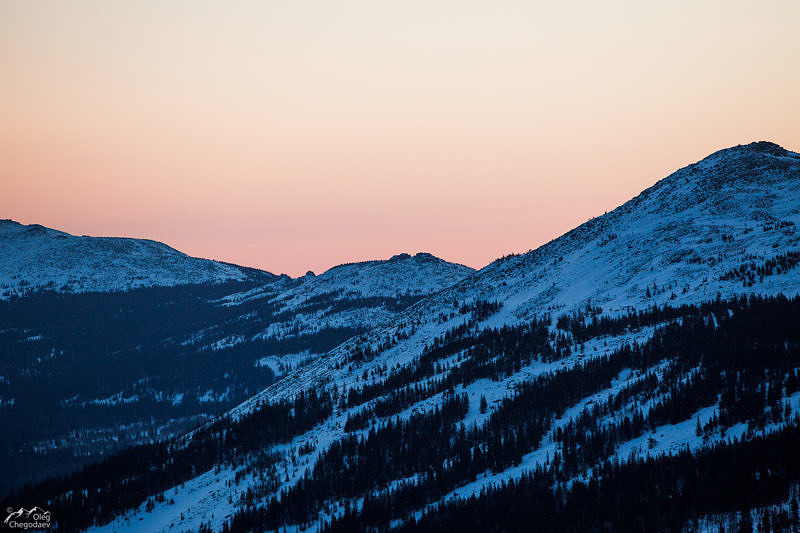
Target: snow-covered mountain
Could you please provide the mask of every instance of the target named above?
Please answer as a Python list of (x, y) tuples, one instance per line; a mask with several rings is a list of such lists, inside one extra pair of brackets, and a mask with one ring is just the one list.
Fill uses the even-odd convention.
[[(335, 294), (337, 298), (377, 297), (382, 296), (394, 297), (409, 294), (432, 294), (461, 280), (473, 273), (474, 269), (463, 265), (451, 263), (424, 252), (420, 252), (413, 255), (406, 253), (398, 254), (387, 260), (376, 260), (338, 265), (319, 275), (309, 272), (279, 296), (287, 307), (298, 307), (313, 299)], [(234, 304), (265, 297), (265, 292), (270, 295), (272, 287), (229, 295), (225, 300), (229, 303)]]
[(589, 302), (603, 307), (606, 314), (662, 303), (695, 302), (714, 298), (717, 293), (732, 294), (739, 292), (786, 293), (797, 291), (797, 271), (782, 277), (783, 269), (795, 267), (796, 259), (758, 275), (756, 271), (771, 261), (800, 250), (800, 216), (800, 156), (771, 143), (761, 142), (722, 150), (665, 178), (613, 212), (593, 219), (535, 251), (491, 263), (473, 282), (467, 281), (453, 289), (452, 296), (462, 298), (477, 295), (485, 299), (500, 299), (504, 305), (499, 319), (513, 321), (547, 310), (569, 312)]
[[(605, 530), (716, 530), (722, 520), (738, 528), (767, 508), (786, 509), (797, 499), (800, 469), (796, 448), (800, 432), (800, 155), (763, 141), (722, 150), (663, 179), (618, 209), (592, 220), (535, 250), (502, 259), (401, 311), (297, 368), (225, 415), (169, 443), (139, 450), (135, 457), (115, 456), (85, 473), (25, 492), (61, 512), (63, 527), (108, 531), (227, 530), (440, 531), (444, 528), (478, 532), (487, 529), (564, 531)], [(219, 300), (225, 307), (297, 300), (258, 289)], [(115, 490), (127, 482), (124, 504)], [(323, 287), (318, 295), (339, 294)]]
[(265, 280), (273, 276), (267, 272), (209, 260), (190, 257), (162, 243), (143, 239), (77, 236), (38, 225), (23, 225), (12, 220), (0, 220), (0, 299), (42, 289), (70, 292), (105, 291), (127, 290), (140, 287), (163, 286), (256, 279)]
[[(0, 440), (9, 453), (0, 459), (0, 467), (4, 472), (0, 493), (19, 482), (75, 467), (77, 461), (85, 462), (121, 447), (181, 433), (246, 399), (284, 373), (313, 361), (319, 354), (376, 325), (387, 323), (403, 309), (475, 272), (471, 269), (421, 253), (334, 267), (320, 276), (307, 275), (296, 279), (190, 258), (155, 242), (108, 239), (116, 252), (106, 253), (105, 239), (59, 237), (60, 233), (35, 227), (33, 233), (44, 233), (57, 241), (76, 240), (63, 252), (88, 273), (83, 282), (64, 291), (25, 292), (25, 297), (0, 302), (0, 425), (9, 429)], [(198, 263), (247, 277), (244, 281), (226, 281), (216, 278), (200, 284), (140, 288), (118, 292), (80, 292), (131, 287), (114, 283), (118, 268), (107, 262), (140, 267), (140, 280), (167, 284), (199, 277), (179, 265)], [(39, 287), (61, 286), (52, 282), (62, 274), (41, 266), (18, 270), (15, 281), (41, 276)], [(23, 236), (7, 240), (22, 248), (15, 259), (45, 248), (40, 237), (26, 250)], [(168, 262), (163, 264), (150, 250), (166, 250)], [(30, 233), (22, 225), (4, 223), (19, 234)], [(175, 278), (165, 277), (164, 272), (174, 267)], [(79, 260), (85, 244), (88, 248), (86, 260)], [(94, 263), (98, 255), (103, 257), (100, 267)]]
[[(738, 294), (797, 294), (800, 290), (800, 163), (800, 155), (765, 141), (721, 150), (668, 176), (615, 210), (591, 220), (547, 244), (523, 254), (500, 258), (471, 276), (425, 300), (398, 316), (392, 324), (351, 340), (316, 362), (322, 368), (360, 344), (379, 345), (382, 341), (408, 329), (409, 323), (421, 324), (415, 337), (419, 346), (440, 335), (464, 318), (459, 308), (478, 301), (499, 302), (502, 307), (480, 326), (493, 327), (520, 323), (548, 312), (554, 316), (583, 311), (587, 305), (601, 308), (598, 316), (614, 316), (653, 305), (695, 303)], [(272, 397), (274, 389), (268, 389), (252, 401)], [(280, 382), (290, 391), (297, 386), (287, 379)], [(409, 346), (407, 341), (393, 351)]]
[(388, 323), (406, 308), (474, 274), (475, 270), (464, 265), (449, 262), (424, 252), (414, 254), (402, 253), (385, 260), (375, 260), (343, 264), (316, 275), (312, 272), (295, 279), (284, 276), (250, 289), (229, 294), (214, 301), (234, 317), (190, 334), (181, 343), (186, 346), (194, 346), (201, 350), (223, 350), (254, 342), (289, 344), (298, 347), (288, 352), (266, 350), (256, 364), (269, 367), (277, 375), (315, 360), (326, 344), (314, 342), (317, 337), (327, 337), (331, 331), (341, 342), (351, 336)]
[[(287, 337), (303, 335), (330, 328), (370, 329), (388, 322), (403, 308), (471, 276), (476, 271), (469, 267), (440, 259), (428, 253), (420, 252), (412, 256), (407, 253), (398, 254), (387, 260), (376, 260), (344, 264), (332, 268), (317, 276), (310, 272), (297, 279), (284, 278), (243, 292), (234, 293), (218, 300), (223, 306), (248, 308), (261, 302), (274, 306), (278, 320), (273, 320), (262, 329), (251, 334), (253, 338)], [(218, 340), (216, 346), (239, 342), (249, 337), (239, 334), (235, 334), (227, 338)], [(250, 330), (255, 322), (249, 312), (241, 316), (243, 329)], [(206, 330), (204, 337), (212, 332)]]

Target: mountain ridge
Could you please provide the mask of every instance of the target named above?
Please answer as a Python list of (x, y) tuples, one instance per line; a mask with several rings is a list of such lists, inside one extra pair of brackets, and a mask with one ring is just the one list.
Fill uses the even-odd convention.
[(61, 292), (80, 292), (125, 290), (141, 287), (185, 285), (190, 284), (273, 279), (275, 275), (262, 270), (206, 259), (192, 257), (159, 241), (121, 237), (101, 237), (77, 236), (37, 224), (25, 225), (9, 219), (0, 221), (0, 298), (22, 295), (37, 290), (53, 290)]
[[(305, 364), (355, 334), (388, 321), (406, 307), (473, 272), (469, 268), (425, 255), (415, 257), (398, 255), (393, 259), (356, 263), (335, 268), (317, 276), (296, 277), (253, 274), (235, 264), (230, 267), (249, 275), (246, 280), (145, 287), (92, 285), (97, 277), (90, 271), (83, 291), (25, 290), (17, 297), (0, 300), (0, 422), (9, 429), (0, 442), (8, 454), (0, 465), (5, 474), (0, 482), (0, 495), (16, 483), (69, 469), (80, 463), (129, 446), (183, 432), (239, 403), (292, 369)], [(0, 231), (29, 233), (35, 243), (42, 238), (70, 240), (66, 234), (37, 225), (32, 228), (6, 222)], [(78, 261), (82, 248), (72, 245), (71, 254)], [(101, 268), (113, 279), (114, 269)]]
[[(542, 267), (542, 255), (549, 259), (562, 257), (563, 252), (577, 241), (587, 242), (609, 234), (618, 218), (627, 215), (644, 204), (658, 200), (658, 193), (690, 176), (696, 181), (708, 174), (698, 175), (695, 169), (703, 163), (713, 162), (722, 157), (738, 160), (743, 156), (772, 157), (777, 148), (791, 155), (788, 177), (794, 194), (785, 195), (791, 205), (781, 213), (791, 215), (791, 234), (785, 239), (778, 233), (784, 248), (800, 250), (800, 236), (793, 230), (800, 222), (800, 155), (768, 142), (757, 142), (720, 150), (701, 160), (676, 171), (612, 211), (588, 221), (537, 248), (522, 254), (507, 256), (494, 261), (474, 274), (405, 310), (389, 325), (351, 339), (302, 370), (328, 382), (332, 380), (327, 367), (337, 364), (347, 357), (348, 352), (360, 344), (378, 345), (378, 338), (390, 336), (406, 329), (406, 324), (418, 318), (421, 312), (430, 315), (455, 312), (449, 302), (474, 300), (477, 293), (481, 299), (489, 300), (500, 297), (497, 288), (509, 284), (509, 277), (513, 270), (525, 270), (535, 278), (532, 283), (523, 274), (521, 283), (501, 292), (505, 294), (520, 292), (520, 287), (535, 285), (545, 277), (540, 271), (538, 278), (535, 270)], [(549, 285), (538, 292), (536, 301), (527, 293), (504, 299), (503, 308), (489, 320), (487, 326), (524, 321), (530, 317), (534, 308), (539, 311), (569, 312), (594, 299), (590, 294), (578, 299), (571, 297), (564, 303), (558, 302), (553, 309), (553, 291)], [(638, 287), (637, 306), (619, 305), (611, 311), (620, 315), (628, 309), (672, 301), (672, 289), (667, 293), (660, 287), (661, 292), (650, 297), (646, 296), (649, 283), (660, 276), (646, 276), (648, 282)], [(696, 302), (712, 300), (722, 287), (703, 282), (687, 297), (676, 297), (677, 301), (692, 301)], [(247, 411), (283, 385), (283, 379), (269, 389), (260, 393), (233, 411), (235, 417)], [(794, 278), (787, 280), (779, 277), (767, 293), (800, 292)], [(731, 286), (741, 285), (738, 279), (736, 283), (724, 283), (727, 293), (734, 294), (751, 290), (731, 291)], [(299, 380), (306, 383), (313, 383), (314, 377), (306, 376)], [(629, 304), (630, 295), (621, 298), (617, 294), (617, 299)], [(624, 276), (625, 287), (630, 285), (631, 277)], [(602, 306), (607, 302), (596, 299), (594, 304)], [(757, 212), (753, 222), (760, 224), (761, 220)], [(746, 258), (748, 251), (738, 253), (741, 258)], [(650, 259), (637, 262), (650, 265)], [(573, 276), (572, 280), (580, 283), (580, 278)], [(588, 285), (592, 289), (595, 285), (593, 279)], [(509, 299), (515, 306), (509, 310)], [(694, 202), (699, 205), (708, 199)], [(609, 242), (615, 241), (619, 237), (612, 237)], [(634, 231), (634, 238), (638, 238), (638, 232)], [(723, 235), (717, 235), (718, 243)], [(280, 391), (277, 397), (285, 397)], [(722, 240), (726, 247), (730, 244)], [(782, 163), (779, 168), (786, 169)]]
[[(706, 471), (719, 476), (724, 454), (748, 442), (746, 461), (769, 482), (769, 457), (756, 451), (777, 444), (788, 459), (800, 416), (800, 366), (798, 362), (800, 302), (800, 156), (760, 143), (725, 149), (669, 175), (618, 208), (524, 254), (502, 258), (407, 307), (374, 328), (361, 332), (283, 376), (225, 414), (168, 443), (171, 459), (162, 463), (163, 448), (141, 450), (153, 473), (141, 479), (139, 463), (112, 457), (103, 467), (145, 487), (132, 503), (75, 520), (94, 531), (167, 530), (174, 527), (238, 531), (283, 529), (345, 531), (358, 527), (413, 530), (424, 520), (446, 520), (460, 503), (485, 511), (495, 493), (511, 498), (515, 487), (534, 486), (540, 496), (563, 495), (550, 505), (535, 498), (510, 502), (543, 512), (571, 501), (581, 509), (581, 494), (609, 478), (659, 464), (644, 479), (654, 481), (645, 487), (673, 502)], [(691, 521), (701, 515), (712, 525), (719, 512), (754, 512), (756, 504), (784, 505), (798, 489), (799, 477), (779, 480), (770, 498), (685, 509)], [(82, 475), (43, 491), (61, 502), (78, 481), (91, 485), (84, 505), (116, 504), (100, 495), (120, 481)], [(676, 480), (663, 479), (673, 461), (695, 461), (699, 468)], [(654, 505), (635, 506), (634, 494), (619, 493), (640, 522)], [(755, 482), (752, 473), (741, 467), (735, 483)], [(583, 530), (568, 512), (559, 518), (574, 530)], [(196, 472), (178, 469), (193, 460), (202, 465)], [(269, 295), (245, 303), (283, 301)], [(494, 518), (514, 525), (509, 513)]]

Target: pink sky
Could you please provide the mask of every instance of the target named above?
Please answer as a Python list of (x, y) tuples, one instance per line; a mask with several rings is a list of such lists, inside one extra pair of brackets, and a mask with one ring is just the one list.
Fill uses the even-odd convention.
[(620, 204), (669, 173), (722, 147), (766, 139), (800, 151), (800, 44), (796, 24), (800, 17), (800, 2), (568, 2), (407, 1), (392, 4), (372, 1), (172, 2), (45, 2), (21, 0), (0, 3), (0, 180), (0, 217), (49, 226), (78, 234), (131, 236), (158, 239), (190, 254), (299, 275), (309, 269), (319, 272), (338, 263), (422, 250), (479, 268), (502, 254), (529, 250)]

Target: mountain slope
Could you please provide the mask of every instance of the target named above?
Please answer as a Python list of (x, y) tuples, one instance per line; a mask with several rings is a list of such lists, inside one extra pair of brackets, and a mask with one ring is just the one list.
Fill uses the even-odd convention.
[[(341, 346), (326, 356), (332, 360), (344, 356), (361, 344), (379, 345), (387, 338), (407, 329), (410, 322), (422, 323), (421, 331), (400, 346), (418, 348), (463, 320), (461, 307), (474, 302), (500, 302), (502, 307), (480, 326), (493, 327), (523, 322), (543, 313), (556, 315), (582, 312), (587, 305), (599, 308), (598, 316), (613, 316), (654, 305), (696, 303), (737, 294), (796, 294), (800, 285), (800, 230), (800, 155), (773, 144), (761, 142), (720, 151), (665, 178), (616, 210), (594, 219), (531, 252), (497, 260), (470, 277), (425, 300), (398, 316), (394, 323)], [(318, 360), (320, 368), (333, 362)], [(291, 390), (291, 379), (284, 382)], [(265, 397), (275, 392), (267, 389)]]
[[(528, 530), (534, 520), (546, 531), (693, 529), (691, 520), (789, 502), (800, 480), (796, 441), (800, 417), (800, 246), (800, 156), (767, 142), (722, 150), (667, 177), (626, 204), (531, 252), (499, 260), (473, 275), (414, 304), (375, 329), (361, 333), (285, 376), (226, 415), (174, 441), (137, 450), (135, 456), (116, 456), (78, 475), (38, 486), (22, 496), (46, 501), (61, 513), (63, 527), (109, 531), (223, 528), (232, 531), (321, 529), (346, 532), (357, 527), (440, 530), (444, 523), (479, 531), (483, 514), (510, 530)], [(123, 480), (129, 483), (124, 504), (114, 490)], [(596, 505), (599, 486), (617, 487)], [(77, 488), (88, 490), (85, 498), (67, 498)], [(721, 486), (748, 497), (728, 498)], [(671, 509), (667, 515), (653, 516), (653, 509)]]
[[(763, 267), (766, 262), (800, 247), (800, 234), (797, 230), (800, 189), (800, 156), (770, 143), (755, 143), (720, 151), (669, 176), (611, 213), (594, 219), (532, 252), (494, 263), (483, 270), (474, 285), (462, 284), (462, 292), (477, 291), (488, 299), (496, 296), (504, 301), (504, 313), (521, 318), (543, 307), (570, 310), (590, 300), (610, 312), (620, 312), (629, 306), (638, 307), (669, 301), (695, 301), (712, 298), (719, 292), (735, 292), (743, 280), (731, 270)], [(793, 289), (792, 278), (769, 275), (752, 280), (756, 285), (771, 293)]]
[[(336, 266), (317, 276), (310, 272), (304, 276), (293, 280), (285, 279), (240, 293), (231, 294), (220, 300), (223, 305), (247, 307), (262, 301), (275, 307), (277, 316), (285, 314), (286, 320), (274, 320), (266, 327), (252, 334), (258, 338), (297, 336), (328, 328), (348, 327), (358, 329), (369, 329), (385, 323), (395, 316), (401, 309), (471, 276), (475, 271), (470, 267), (445, 261), (427, 253), (420, 252), (415, 255), (399, 254), (387, 260), (377, 260), (345, 264)], [(250, 314), (243, 314), (241, 327), (252, 330), (255, 322)], [(235, 338), (226, 341), (236, 342)]]
[[(392, 296), (410, 294), (431, 294), (451, 285), (474, 273), (474, 269), (466, 266), (447, 262), (428, 253), (421, 252), (413, 255), (405, 253), (396, 255), (387, 260), (376, 260), (338, 265), (319, 275), (310, 272), (298, 279), (298, 283), (281, 294), (281, 298), (288, 306), (297, 307), (312, 298), (341, 293), (348, 297), (368, 296)], [(258, 289), (244, 293), (231, 295), (227, 300), (231, 304), (265, 297)]]
[(126, 290), (139, 287), (164, 286), (229, 281), (266, 280), (274, 276), (262, 271), (204, 259), (192, 258), (162, 243), (150, 240), (126, 238), (75, 236), (38, 225), (23, 225), (11, 220), (0, 220), (0, 298), (23, 294), (31, 290), (46, 289), (73, 292)]
[[(422, 254), (412, 257), (405, 254), (386, 261), (374, 261), (336, 267), (321, 276), (296, 279), (259, 274), (246, 280), (99, 292), (95, 276), (90, 281), (93, 292), (82, 293), (43, 291), (0, 302), (0, 424), (7, 429), (0, 441), (6, 452), (0, 459), (0, 467), (4, 472), (0, 492), (48, 473), (64, 472), (123, 447), (179, 434), (232, 407), (270, 384), (276, 376), (313, 361), (316, 357), (358, 333), (387, 322), (406, 307), (472, 273), (472, 269)], [(157, 265), (151, 277), (146, 263), (141, 263), (143, 278), (163, 282), (163, 266)], [(68, 253), (78, 261), (82, 248), (73, 246)], [(102, 266), (100, 275), (111, 276), (112, 269)]]

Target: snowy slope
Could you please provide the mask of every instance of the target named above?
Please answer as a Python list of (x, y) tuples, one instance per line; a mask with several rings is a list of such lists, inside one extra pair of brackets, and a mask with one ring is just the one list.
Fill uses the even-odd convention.
[[(331, 377), (326, 368), (361, 344), (377, 345), (384, 339), (406, 329), (410, 321), (423, 324), (411, 338), (389, 351), (409, 358), (427, 342), (463, 320), (457, 314), (460, 303), (481, 300), (502, 302), (502, 308), (482, 325), (492, 328), (521, 322), (538, 314), (551, 313), (554, 317), (580, 310), (588, 303), (602, 308), (604, 315), (616, 315), (630, 309), (643, 309), (655, 304), (704, 302), (725, 294), (800, 294), (800, 266), (762, 278), (747, 286), (740, 278), (726, 279), (726, 274), (751, 262), (758, 264), (787, 252), (800, 251), (800, 156), (771, 143), (754, 143), (720, 151), (665, 178), (616, 210), (596, 218), (531, 252), (497, 260), (470, 277), (405, 311), (391, 324), (338, 347), (305, 372)], [(306, 384), (314, 382), (313, 376), (299, 375), (275, 385), (293, 390), (292, 378)], [(438, 319), (442, 315), (456, 318), (443, 323)], [(275, 390), (267, 389), (262, 397), (271, 397)]]
[[(35, 452), (53, 457), (53, 464), (20, 469), (0, 482), (0, 494), (16, 483), (76, 467), (72, 455), (88, 461), (121, 447), (181, 433), (243, 401), (272, 382), (274, 377), (314, 361), (318, 356), (356, 334), (392, 320), (399, 312), (425, 297), (472, 274), (474, 270), (420, 253), (413, 257), (404, 253), (387, 260), (356, 263), (335, 267), (320, 276), (308, 275), (297, 279), (230, 267), (232, 274), (248, 276), (246, 283), (186, 285), (163, 290), (157, 287), (99, 297), (79, 293), (64, 299), (48, 293), (0, 302), (0, 352), (10, 355), (0, 366), (0, 416), (8, 415), (14, 425), (23, 419), (4, 410), (10, 407), (28, 412), (38, 420), (55, 416), (72, 421), (64, 427), (34, 424), (39, 429), (11, 442), (12, 429), (0, 442), (14, 451), (6, 460), (17, 465)], [(8, 233), (21, 233), (5, 240), (23, 248), (5, 261), (45, 250), (43, 239), (72, 243), (64, 253), (87, 272), (86, 284), (69, 288), (73, 290), (117, 289), (114, 263), (141, 264), (144, 282), (154, 277), (156, 282), (176, 281), (161, 274), (177, 259), (176, 275), (194, 275), (182, 265), (202, 264), (227, 273), (229, 266), (189, 258), (155, 242), (130, 240), (75, 238), (42, 228), (30, 229), (10, 222), (2, 224)], [(31, 267), (17, 270), (16, 282), (39, 274), (53, 280), (53, 269)], [(136, 253), (103, 255), (104, 242)], [(34, 385), (49, 392), (48, 399), (26, 393)], [(52, 316), (64, 316), (63, 327), (54, 326)], [(87, 367), (93, 369), (94, 380), (82, 379)]]
[[(288, 374), (226, 416), (234, 424), (263, 404), (294, 397), (303, 390), (331, 391), (337, 399), (380, 383), (403, 368), (418, 368), (418, 361), (434, 341), (466, 324), (464, 339), (477, 339), (482, 331), (552, 316), (549, 330), (556, 357), (532, 359), (510, 373), (458, 385), (454, 392), (466, 394), (469, 403), (464, 425), (482, 427), (505, 401), (515, 398), (520, 387), (540, 377), (563, 374), (648, 341), (669, 321), (585, 339), (574, 338), (555, 325), (559, 317), (570, 316), (580, 320), (616, 316), (657, 305), (696, 304), (743, 294), (800, 294), (800, 233), (800, 156), (768, 142), (725, 149), (670, 175), (611, 213), (595, 218), (536, 250), (496, 261), (475, 274), (436, 293)], [(365, 429), (346, 431), (345, 422), (359, 412), (389, 397), (391, 391), (350, 407), (340, 401), (327, 420), (287, 442), (266, 447), (262, 454), (278, 457), (270, 472), (258, 472), (257, 458), (246, 456), (203, 473), (170, 491), (175, 503), (144, 504), (93, 531), (164, 531), (172, 528), (195, 529), (206, 523), (217, 531), (237, 510), (262, 505), (315, 473), (320, 457), (331, 446), (353, 435), (367, 438), (369, 426), (432, 412), (444, 399), (444, 391), (417, 401), (392, 415), (369, 422)], [(596, 385), (594, 390), (554, 417), (540, 445), (526, 451), (519, 462), (501, 471), (488, 471), (440, 494), (439, 499), (413, 513), (416, 518), (439, 503), (476, 494), (498, 483), (517, 478), (541, 465), (552, 465), (553, 454), (562, 449), (557, 432), (615, 396), (621, 407), (597, 422), (601, 428), (622, 422), (622, 418), (638, 411), (647, 416), (658, 402), (670, 400), (669, 386), (689, 386), (697, 376), (697, 369), (680, 367), (667, 357), (644, 369), (621, 368), (607, 386)], [(783, 423), (772, 423), (754, 431), (746, 422), (717, 430), (711, 422), (720, 405), (710, 401), (677, 421), (658, 424), (613, 449), (610, 457), (621, 458), (674, 453), (780, 430)], [(472, 350), (463, 348), (442, 359), (417, 381), (402, 381), (404, 390), (433, 384), (470, 363)], [(320, 521), (344, 515), (344, 500), (324, 501), (318, 516), (303, 524), (313, 530)], [(375, 488), (376, 494), (425, 479), (424, 471)], [(800, 412), (800, 394), (782, 398), (780, 407), (795, 418)], [(496, 313), (477, 314), (475, 302), (498, 302)], [(260, 296), (256, 290), (227, 300), (230, 305)], [(344, 286), (333, 281), (315, 294), (327, 294)], [(364, 495), (346, 501), (357, 510), (364, 502)], [(277, 484), (264, 494), (263, 475)], [(642, 392), (629, 398), (624, 391), (637, 386)], [(489, 401), (488, 413), (478, 408), (482, 397)], [(247, 494), (261, 486), (255, 501)], [(285, 300), (298, 303), (303, 297), (290, 296)], [(711, 427), (699, 435), (696, 425)]]
[[(427, 253), (422, 252), (412, 255), (403, 252), (388, 259), (344, 264), (332, 268), (317, 276), (310, 272), (297, 279), (284, 278), (257, 288), (227, 296), (219, 300), (222, 305), (233, 306), (251, 305), (263, 301), (276, 307), (277, 316), (285, 315), (285, 319), (272, 322), (255, 334), (254, 338), (282, 337), (305, 334), (327, 328), (340, 328), (369, 329), (389, 322), (405, 307), (455, 284), (474, 274), (475, 270), (464, 265), (448, 262)], [(251, 316), (243, 316), (244, 321), (252, 322)]]
[[(406, 253), (396, 255), (387, 260), (377, 260), (343, 264), (332, 268), (319, 275), (309, 272), (280, 295), (280, 299), (286, 307), (296, 308), (311, 299), (334, 294), (337, 299), (384, 296), (400, 296), (408, 294), (432, 294), (459, 281), (474, 273), (474, 269), (463, 265), (447, 262), (428, 253), (420, 252), (412, 256)], [(243, 293), (234, 294), (225, 299), (226, 303), (236, 304), (264, 297), (263, 293), (257, 289)]]
[(510, 320), (548, 309), (569, 311), (588, 301), (610, 313), (670, 301), (674, 303), (698, 301), (713, 298), (717, 293), (756, 292), (768, 293), (796, 292), (799, 271), (795, 270), (788, 276), (766, 276), (747, 289), (738, 278), (725, 279), (728, 272), (751, 262), (760, 264), (781, 254), (800, 250), (800, 156), (770, 143), (753, 143), (716, 152), (698, 163), (679, 170), (612, 212), (591, 220), (557, 239), (529, 253), (492, 263), (472, 283), (466, 282), (453, 291), (453, 296), (469, 298), (478, 293), (484, 299), (497, 298), (504, 302), (503, 316)]
[(36, 225), (23, 225), (11, 220), (0, 220), (0, 298), (23, 294), (29, 290), (46, 289), (73, 292), (124, 290), (139, 287), (176, 285), (272, 277), (268, 273), (209, 260), (190, 257), (160, 242), (140, 239), (78, 236)]

